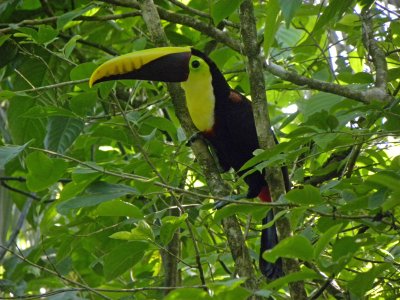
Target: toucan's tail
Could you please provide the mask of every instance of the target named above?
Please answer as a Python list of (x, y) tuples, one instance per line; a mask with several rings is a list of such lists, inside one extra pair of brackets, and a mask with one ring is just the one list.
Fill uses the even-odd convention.
[[(262, 258), (262, 254), (267, 250), (271, 249), (278, 243), (278, 239), (277, 232), (275, 224), (271, 226), (263, 229), (261, 235), (261, 239), (259, 263), (260, 270), (265, 277), (271, 280), (273, 280), (283, 276), (282, 261), (280, 257), (275, 263), (268, 262)], [(266, 217), (262, 221), (262, 226), (270, 222), (274, 219), (274, 215), (272, 207), (268, 212)]]
[[(262, 258), (262, 254), (267, 250), (271, 249), (277, 245), (279, 241), (275, 224), (271, 226), (263, 229), (261, 235), (259, 264), (260, 270), (264, 276), (270, 280), (273, 280), (278, 278), (284, 276), (283, 268), (282, 263), (282, 259), (280, 258), (274, 263), (268, 262)], [(258, 196), (262, 202), (272, 202), (272, 198), (269, 190), (268, 183), (262, 187), (260, 192)], [(285, 165), (282, 169), (282, 173), (284, 180), (286, 192), (288, 192), (291, 188), (287, 167)], [(274, 219), (274, 213), (272, 207), (268, 212), (265, 218), (263, 218), (262, 223), (263, 226), (270, 222)]]

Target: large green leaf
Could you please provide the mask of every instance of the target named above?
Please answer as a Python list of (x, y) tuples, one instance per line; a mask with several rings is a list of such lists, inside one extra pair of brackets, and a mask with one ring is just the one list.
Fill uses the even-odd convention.
[(321, 235), (314, 247), (314, 259), (318, 259), (322, 252), (327, 246), (330, 243), (332, 238), (339, 232), (342, 227), (342, 224), (337, 224), (329, 229)]
[(213, 19), (215, 24), (217, 24), (223, 20), (225, 18), (229, 17), (240, 5), (243, 0), (219, 0), (214, 3), (213, 4), (211, 8), (211, 15)]
[(26, 157), (26, 163), (28, 170), (27, 181), (27, 185), (30, 190), (36, 192), (43, 190), (49, 187), (53, 184), (57, 182), (63, 175), (68, 165), (67, 162), (62, 159), (52, 158), (47, 157), (44, 153), (40, 152), (33, 152)]
[(185, 221), (188, 216), (186, 213), (181, 216), (177, 217), (173, 216), (168, 216), (163, 218), (162, 220), (162, 224), (160, 230), (160, 239), (162, 244), (164, 245), (168, 245), (168, 243), (172, 240), (173, 236), (177, 229), (181, 227), (181, 226)]
[(268, 57), (271, 48), (273, 44), (275, 39), (275, 35), (279, 27), (281, 20), (281, 14), (280, 6), (278, 0), (269, 0), (266, 6), (266, 17), (264, 33), (264, 52), (266, 57)]
[(77, 17), (82, 15), (93, 8), (94, 6), (92, 5), (91, 5), (81, 8), (80, 7), (76, 9), (65, 13), (57, 18), (57, 29), (61, 30), (69, 22)]
[(21, 114), (22, 115), (37, 104), (35, 99), (29, 97), (21, 96), (17, 96), (9, 100), (10, 102), (9, 107), (7, 112), (9, 128), (12, 138), (14, 144), (24, 144), (27, 142), (33, 140), (31, 145), (40, 147), (43, 145), (43, 141), (45, 133), (45, 120), (39, 119), (21, 118)]
[(310, 185), (305, 185), (303, 188), (299, 189), (293, 189), (286, 194), (285, 197), (286, 198), (291, 202), (303, 205), (317, 204), (316, 205), (323, 203), (323, 200), (320, 193), (319, 189), (314, 187)]
[(21, 146), (13, 145), (1, 146), (0, 149), (0, 170), (4, 168), (7, 163), (16, 157), (19, 156), (20, 153), (25, 150), (29, 143), (27, 143)]
[(70, 111), (66, 109), (58, 107), (47, 105), (49, 106), (35, 106), (31, 108), (23, 114), (22, 113), (21, 117), (30, 118), (43, 118), (53, 116), (75, 117), (76, 117), (76, 115)]
[(280, 6), (281, 11), (286, 23), (286, 26), (289, 27), (290, 23), (296, 12), (300, 7), (302, 2), (301, 0), (279, 0)]
[(313, 248), (310, 242), (307, 238), (303, 236), (297, 235), (298, 236), (289, 237), (279, 242), (274, 248), (263, 253), (263, 258), (270, 262), (274, 262), (280, 257), (292, 258), (296, 258), (301, 259), (307, 261), (311, 260), (313, 257)]
[(111, 184), (104, 182), (100, 181), (93, 184), (89, 186), (84, 194), (79, 196), (74, 197), (59, 204), (57, 208), (58, 211), (63, 214), (67, 214), (70, 210), (78, 208), (89, 207), (97, 205), (101, 203), (121, 197), (129, 194), (132, 195), (137, 195), (138, 193), (136, 189), (132, 187), (120, 184)]
[(115, 280), (119, 276), (130, 269), (136, 264), (142, 260), (144, 254), (148, 247), (148, 244), (143, 242), (137, 241), (133, 241), (129, 242), (125, 242), (121, 243), (118, 247), (115, 247), (112, 251), (105, 255), (103, 259), (104, 263), (104, 273), (105, 277), (108, 281)]
[(362, 273), (358, 273), (353, 280), (349, 282), (349, 290), (358, 297), (363, 297), (367, 291), (368, 291), (374, 287), (374, 282), (378, 280), (378, 276), (382, 276), (384, 271), (391, 267), (389, 263), (384, 263), (375, 266), (366, 272)]
[(316, 279), (320, 279), (322, 275), (320, 275), (314, 271), (307, 268), (302, 268), (300, 272), (291, 273), (281, 278), (276, 279), (267, 285), (268, 290), (269, 289), (276, 289), (281, 288), (288, 285), (289, 283), (299, 281), (311, 280)]
[(298, 103), (300, 110), (306, 119), (311, 118), (314, 114), (326, 110), (324, 111), (330, 112), (330, 109), (344, 99), (342, 96), (326, 93), (320, 92), (310, 97), (310, 98), (305, 101)]
[(133, 228), (130, 232), (128, 231), (122, 231), (116, 232), (111, 235), (110, 234), (110, 238), (122, 240), (133, 241), (144, 241), (148, 242), (150, 241), (154, 241), (155, 237), (152, 228), (144, 220), (140, 220), (137, 226)]
[(323, 30), (325, 25), (330, 22), (334, 22), (339, 18), (340, 18), (345, 11), (351, 6), (353, 5), (354, 1), (355, 0), (342, 1), (344, 0), (331, 0), (333, 1), (329, 1), (329, 5), (325, 8), (322, 14), (318, 20), (315, 26), (315, 31), (318, 31)]
[(58, 116), (54, 117), (50, 117), (47, 126), (47, 131), (46, 136), (44, 142), (46, 149), (54, 151), (63, 154), (72, 144), (80, 134), (83, 130), (84, 126), (84, 122), (80, 119)]
[(94, 213), (99, 216), (126, 216), (141, 219), (144, 217), (143, 214), (139, 208), (132, 204), (131, 203), (120, 200), (116, 199), (118, 200), (115, 200), (104, 202), (99, 205)]

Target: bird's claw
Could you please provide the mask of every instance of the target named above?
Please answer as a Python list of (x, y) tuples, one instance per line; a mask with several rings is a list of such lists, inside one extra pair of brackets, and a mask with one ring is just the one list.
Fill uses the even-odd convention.
[(201, 139), (202, 137), (201, 133), (199, 132), (194, 133), (192, 136), (190, 136), (186, 143), (186, 146), (190, 147), (197, 139)]

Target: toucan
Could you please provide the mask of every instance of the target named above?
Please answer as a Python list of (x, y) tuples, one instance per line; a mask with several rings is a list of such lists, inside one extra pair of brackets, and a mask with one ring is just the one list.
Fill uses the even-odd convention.
[[(265, 202), (270, 202), (271, 198), (269, 188), (262, 172), (256, 171), (251, 173), (241, 169), (246, 162), (253, 157), (253, 153), (259, 146), (251, 102), (244, 96), (231, 88), (221, 72), (216, 65), (210, 58), (200, 51), (190, 47), (163, 47), (138, 51), (120, 56), (107, 61), (98, 67), (92, 74), (89, 82), (90, 86), (105, 81), (125, 79), (132, 79), (168, 82), (180, 82), (186, 97), (186, 104), (191, 118), (200, 135), (212, 146), (223, 171), (227, 171), (232, 167), (240, 176), (244, 175), (244, 180), (248, 186), (246, 198), (259, 198)], [(276, 227), (274, 225), (262, 229), (259, 264), (261, 273), (269, 279), (275, 279), (283, 275), (281, 259), (272, 264), (264, 260), (262, 256), (263, 252), (273, 248), (278, 242)], [(263, 226), (273, 220), (274, 216), (271, 208), (263, 220)]]

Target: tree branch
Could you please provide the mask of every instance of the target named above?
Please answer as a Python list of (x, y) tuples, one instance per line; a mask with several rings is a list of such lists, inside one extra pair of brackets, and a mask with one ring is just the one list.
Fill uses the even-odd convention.
[[(237, 274), (242, 277), (248, 277), (244, 285), (251, 290), (257, 290), (257, 282), (254, 271), (252, 267), (251, 259), (240, 227), (237, 221), (236, 217), (231, 216), (223, 220), (223, 225), (235, 263)], [(220, 176), (215, 162), (210, 153), (206, 144), (198, 138), (192, 145), (192, 149), (202, 168), (209, 186), (216, 195), (227, 195), (229, 191)], [(183, 91), (175, 84), (168, 84), (168, 89), (172, 97), (177, 116), (186, 132), (193, 133), (194, 127), (186, 107)], [(155, 45), (164, 46), (168, 44), (163, 30), (160, 24), (160, 19), (156, 19), (157, 10), (152, 0), (146, 0), (141, 7), (142, 11), (152, 9), (148, 16), (144, 13), (144, 19), (155, 41)], [(163, 10), (158, 9), (159, 16)]]
[(362, 27), (362, 40), (365, 47), (368, 51), (371, 58), (376, 71), (375, 82), (375, 87), (382, 90), (383, 93), (386, 93), (387, 85), (387, 81), (388, 71), (385, 52), (380, 48), (377, 42), (374, 37), (374, 29), (372, 21), (372, 14), (370, 9), (361, 11)]
[[(244, 53), (247, 57), (247, 68), (249, 75), (251, 93), (254, 117), (260, 146), (264, 149), (271, 149), (275, 147), (275, 142), (271, 130), (271, 124), (269, 118), (264, 77), (262, 64), (262, 60), (259, 54), (259, 49), (257, 41), (257, 37), (256, 20), (254, 14), (254, 9), (252, 0), (244, 0), (240, 6), (241, 34), (244, 46)], [(274, 168), (268, 172), (267, 178), (271, 191), (272, 196), (275, 200), (279, 199), (281, 195), (285, 194), (285, 184), (280, 168)], [(307, 297), (304, 287), (304, 283), (299, 281), (289, 283), (290, 292), (292, 299), (306, 299)], [(289, 222), (287, 218), (280, 218), (276, 223), (281, 239), (284, 239), (292, 235)], [(300, 268), (298, 262), (293, 259), (283, 259), (283, 267), (286, 274), (298, 272)]]
[[(4, 34), (15, 31), (16, 27), (33, 26), (38, 25), (51, 24), (57, 21), (60, 16), (53, 16), (48, 18), (28, 20), (24, 20), (11, 26), (8, 24), (0, 24), (0, 27), (7, 26), (7, 27), (0, 29), (0, 34), (2, 33)], [(72, 20), (79, 21), (103, 21), (123, 19), (125, 18), (141, 16), (140, 11), (134, 11), (129, 13), (109, 15), (97, 16), (78, 16)]]
[[(200, 32), (217, 40), (235, 50), (238, 51), (240, 50), (240, 43), (229, 36), (228, 32), (220, 30), (215, 27), (211, 24), (200, 21), (193, 17), (172, 12), (158, 6), (155, 6), (161, 19), (174, 23), (184, 25), (192, 28)], [(134, 0), (99, 0), (106, 3), (114, 4), (119, 6), (135, 8), (136, 9), (140, 9), (140, 6), (138, 2)]]
[[(159, 46), (165, 46), (168, 44), (166, 36), (161, 25), (161, 21), (156, 8), (152, 0), (144, 0), (141, 5), (141, 9), (143, 18), (146, 25), (155, 44)], [(206, 283), (204, 273), (200, 257), (200, 252), (198, 246), (198, 244), (193, 231), (192, 224), (186, 219), (186, 224), (188, 228), (190, 235), (192, 239), (196, 255), (196, 261), (199, 272), (200, 279), (203, 285), (207, 284)], [(180, 99), (181, 102), (183, 97), (183, 92), (180, 90), (178, 90), (176, 84), (168, 84), (168, 89), (171, 95), (175, 99)], [(170, 270), (166, 269), (166, 272), (172, 272), (178, 274), (177, 270)], [(176, 278), (170, 282), (173, 283), (177, 283), (180, 281)], [(177, 268), (177, 264), (173, 263), (168, 265)], [(172, 243), (176, 243), (179, 241), (172, 241)], [(175, 247), (175, 250), (179, 249), (179, 247)]]

